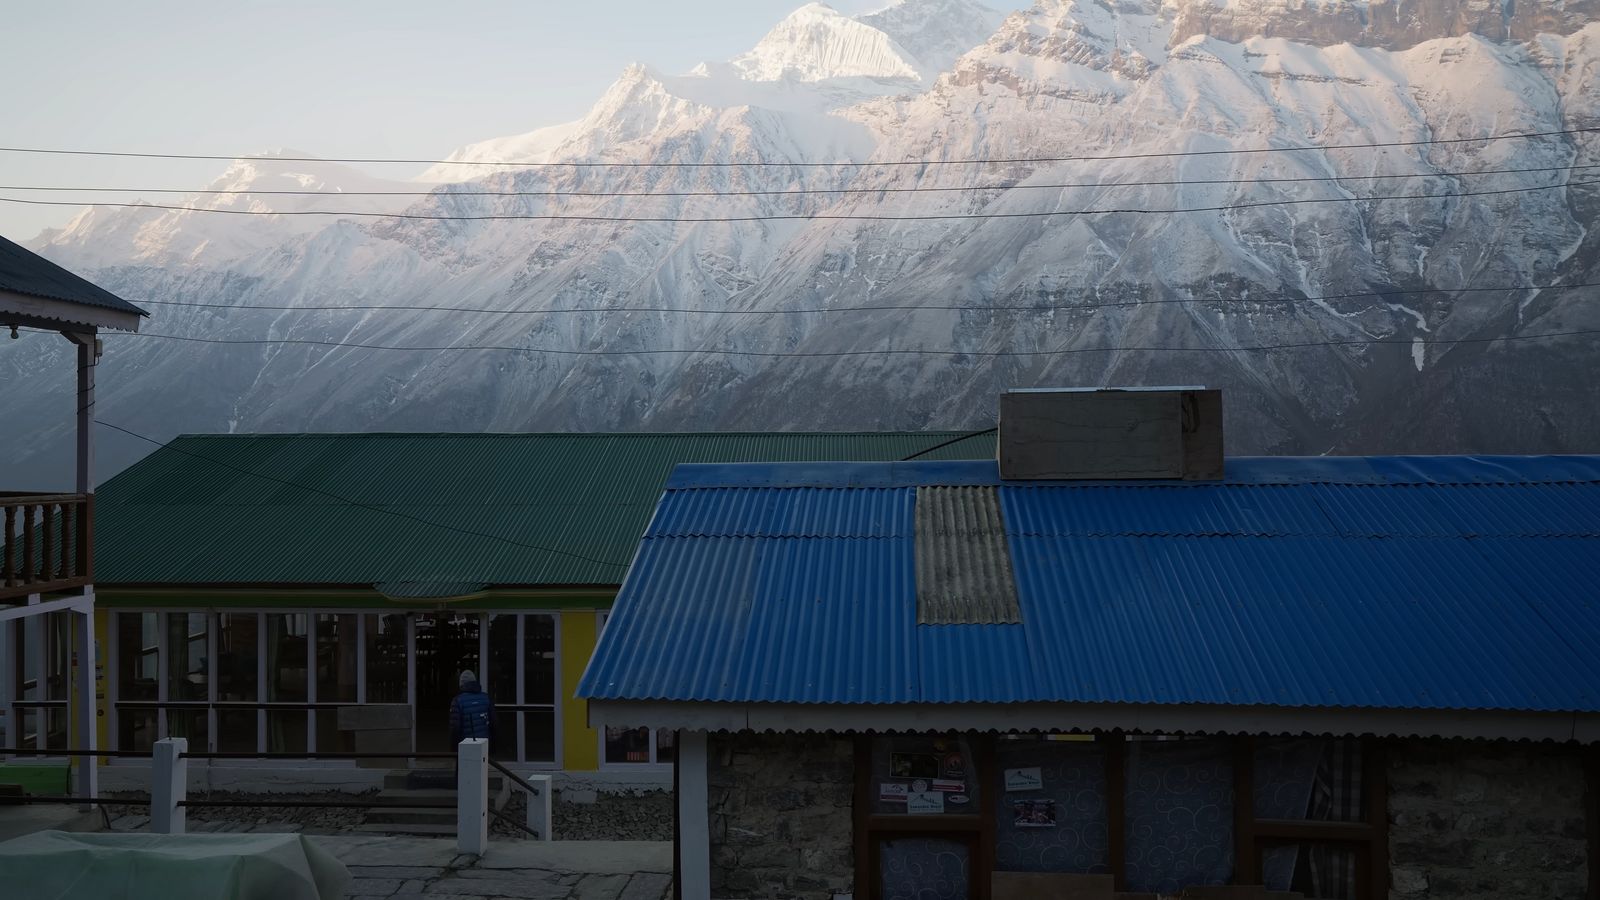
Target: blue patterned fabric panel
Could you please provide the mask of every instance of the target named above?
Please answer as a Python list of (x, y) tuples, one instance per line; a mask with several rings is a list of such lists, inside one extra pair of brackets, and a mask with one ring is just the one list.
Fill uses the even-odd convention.
[(1126, 793), (1126, 882), (1129, 891), (1172, 893), (1190, 886), (1227, 884), (1233, 871), (1233, 790), (1230, 746), (1221, 741), (1130, 741), (1127, 746)]
[(939, 838), (900, 838), (882, 841), (880, 849), (881, 896), (885, 900), (968, 900), (970, 885), (970, 865), (969, 850), (966, 844)]
[[(1110, 872), (1104, 746), (1098, 742), (1040, 741), (1001, 741), (998, 746), (996, 791), (1001, 792), (996, 825), (996, 869), (1002, 871), (1074, 873), (1103, 873)], [(1055, 800), (1057, 825), (1051, 828), (1018, 827), (1008, 812), (1013, 800)], [(1044, 789), (1005, 794), (1004, 769), (1031, 768), (1040, 768)]]

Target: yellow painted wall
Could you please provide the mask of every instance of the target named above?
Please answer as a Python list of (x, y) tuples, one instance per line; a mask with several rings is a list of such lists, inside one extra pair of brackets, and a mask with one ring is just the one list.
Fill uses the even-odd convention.
[(562, 766), (567, 770), (594, 770), (598, 768), (599, 744), (596, 730), (588, 725), (587, 702), (574, 697), (573, 693), (589, 661), (597, 642), (597, 617), (594, 609), (564, 610), (560, 618), (562, 710), (563, 749)]

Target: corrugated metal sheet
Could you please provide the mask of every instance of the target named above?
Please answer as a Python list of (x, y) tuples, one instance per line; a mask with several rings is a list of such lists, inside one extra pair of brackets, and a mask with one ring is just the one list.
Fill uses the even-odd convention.
[(915, 561), (919, 625), (941, 625), (1016, 624), (1021, 619), (997, 488), (977, 486), (915, 488)]
[[(185, 436), (106, 483), (96, 495), (96, 563), (98, 584), (302, 584), (461, 583), (506, 585), (619, 584), (675, 464), (783, 460), (895, 460), (957, 437), (956, 433), (619, 434), (422, 434)], [(672, 533), (696, 534), (696, 521), (745, 522), (750, 534), (887, 536), (886, 528), (911, 525), (887, 507), (904, 499), (883, 491), (842, 504), (823, 497), (718, 497), (706, 511), (687, 507), (660, 521)], [(934, 459), (993, 458), (994, 437), (985, 434), (929, 454)]]
[[(648, 532), (578, 694), (599, 699), (868, 703), (1057, 701), (1600, 712), (1600, 669), (1591, 662), (1600, 634), (1600, 457), (1436, 458), (1346, 460), (1230, 460), (1228, 481), (1208, 483), (1001, 483), (991, 463), (804, 466), (684, 466), (674, 474), (656, 522), (675, 522), (681, 508), (696, 510), (694, 533), (664, 528)], [(1015, 573), (1022, 622), (1015, 625), (917, 625), (913, 502), (918, 488), (986, 481), (998, 489)], [(811, 503), (806, 529), (768, 538), (733, 511), (783, 508), (789, 494)], [(900, 522), (875, 519), (870, 536), (859, 522), (868, 506)], [(716, 522), (719, 502), (730, 512), (726, 525)]]
[(43, 298), (143, 315), (149, 315), (144, 310), (56, 264), (0, 236), (0, 289)]

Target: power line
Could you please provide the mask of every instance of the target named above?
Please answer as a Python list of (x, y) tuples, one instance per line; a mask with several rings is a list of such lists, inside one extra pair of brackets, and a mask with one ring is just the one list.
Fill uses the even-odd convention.
[(920, 186), (897, 187), (657, 191), (478, 190), (464, 191), (439, 188), (419, 191), (329, 191), (273, 189), (195, 189), (0, 185), (0, 190), (51, 192), (208, 195), (213, 196), (399, 197), (555, 197), (606, 198), (784, 196), (971, 192), (1005, 190), (1069, 189), (1333, 182), (1429, 178), (1454, 178), (1573, 171), (1600, 168), (1600, 164), (1577, 164), (1562, 166), (1456, 171), (1378, 174), (1218, 179), (1186, 179), (1125, 182), (1022, 183), (957, 186)]
[(1600, 180), (1559, 182), (1555, 184), (1486, 190), (1397, 195), (1286, 199), (1210, 206), (1156, 209), (1137, 207), (1047, 211), (895, 215), (814, 213), (708, 217), (672, 216), (622, 216), (591, 214), (511, 214), (451, 215), (322, 210), (273, 211), (207, 208), (143, 203), (102, 201), (90, 202), (36, 200), (0, 196), (0, 202), (49, 206), (131, 208), (249, 216), (333, 216), (440, 221), (573, 221), (609, 223), (732, 223), (767, 221), (917, 221), (991, 219), (1016, 219), (1120, 214), (1131, 215), (1168, 215), (1319, 203), (1374, 202), (1401, 200), (1428, 200), (1523, 193), (1600, 184)]
[(1028, 312), (1048, 312), (1188, 303), (1298, 303), (1435, 294), (1503, 293), (1600, 287), (1599, 281), (1561, 284), (1367, 291), (1299, 297), (1177, 298), (1107, 301), (1071, 304), (1005, 305), (909, 304), (884, 304), (847, 307), (814, 307), (771, 309), (690, 309), (654, 306), (584, 307), (538, 309), (509, 309), (433, 306), (390, 306), (378, 304), (358, 304), (339, 306), (302, 306), (255, 304), (228, 304), (182, 301), (140, 299), (139, 304), (213, 309), (323, 312), (354, 311), (415, 311), (505, 315), (587, 314), (606, 313), (648, 313), (714, 315), (789, 315), (895, 311)]
[(143, 332), (104, 335), (116, 339), (147, 338), (206, 344), (235, 345), (320, 346), (337, 348), (405, 352), (505, 352), (580, 357), (612, 357), (674, 355), (697, 355), (787, 359), (898, 356), (916, 356), (958, 358), (1026, 358), (1100, 352), (1234, 353), (1345, 346), (1393, 345), (1397, 346), (1481, 344), (1600, 334), (1600, 328), (1481, 338), (1437, 339), (1345, 339), (1222, 347), (1141, 346), (1107, 347), (1073, 347), (1049, 350), (971, 351), (921, 349), (894, 349), (831, 351), (750, 351), (709, 348), (656, 348), (621, 350), (583, 350), (525, 347), (502, 345), (401, 346), (309, 339), (242, 339), (206, 338)]
[(999, 427), (991, 427), (956, 437), (903, 457), (900, 461), (911, 461), (945, 447), (977, 437), (998, 432)]
[(1286, 146), (1101, 155), (1092, 156), (937, 159), (858, 162), (845, 161), (833, 162), (620, 162), (574, 161), (552, 162), (451, 160), (388, 158), (343, 158), (186, 154), (23, 147), (0, 147), (0, 152), (101, 157), (227, 161), (246, 159), (286, 162), (325, 162), (351, 164), (380, 164), (441, 165), (541, 168), (719, 168), (764, 167), (802, 168), (1006, 164), (1085, 161), (1096, 161), (1287, 152), (1386, 148), (1474, 143), (1561, 136), (1600, 132), (1600, 126), (1533, 132), (1515, 132), (1477, 137), (1437, 138), (1406, 141)]
[(546, 546), (527, 543), (497, 535), (449, 525), (381, 506), (367, 503), (304, 484), (231, 464), (222, 460), (189, 451), (97, 418), (93, 420), (98, 424), (166, 449), (248, 475), (303, 490), (359, 508), (416, 522), (456, 533), (499, 541), (516, 547), (550, 553), (618, 568), (627, 568), (627, 564), (583, 555)]

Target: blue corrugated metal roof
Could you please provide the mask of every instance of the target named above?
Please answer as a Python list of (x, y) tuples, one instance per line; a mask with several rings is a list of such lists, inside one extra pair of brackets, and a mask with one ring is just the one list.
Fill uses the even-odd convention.
[[(1043, 701), (1600, 712), (1600, 668), (1590, 662), (1600, 626), (1600, 457), (1234, 458), (1222, 482), (1003, 482), (993, 462), (683, 465), (672, 476), (578, 693), (595, 699), (872, 704)], [(918, 485), (997, 485), (1023, 614), (1018, 625), (917, 625), (913, 513)]]

